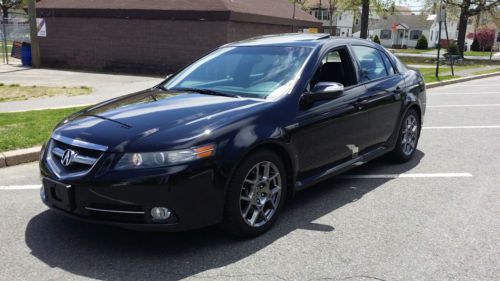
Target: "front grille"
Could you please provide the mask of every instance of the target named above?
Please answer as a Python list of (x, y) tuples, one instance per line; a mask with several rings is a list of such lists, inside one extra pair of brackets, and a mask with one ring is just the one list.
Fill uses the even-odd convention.
[[(54, 173), (59, 177), (81, 176), (87, 174), (102, 155), (104, 152), (104, 146), (97, 145), (81, 141), (76, 141), (65, 137), (57, 136), (53, 136), (48, 145), (47, 158), (47, 162)], [(69, 153), (66, 157), (67, 162), (62, 160), (65, 158), (65, 153)]]

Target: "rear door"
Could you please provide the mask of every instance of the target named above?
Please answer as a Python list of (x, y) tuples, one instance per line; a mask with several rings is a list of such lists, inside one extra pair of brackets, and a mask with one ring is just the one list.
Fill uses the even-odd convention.
[(352, 45), (353, 53), (358, 62), (360, 71), (361, 83), (365, 85), (366, 91), (363, 96), (359, 96), (360, 110), (364, 111), (369, 115), (370, 125), (366, 133), (367, 137), (361, 149), (368, 149), (386, 142), (394, 131), (396, 127), (399, 115), (403, 104), (402, 100), (405, 89), (405, 84), (403, 76), (396, 71), (386, 54), (373, 47), (358, 45)]

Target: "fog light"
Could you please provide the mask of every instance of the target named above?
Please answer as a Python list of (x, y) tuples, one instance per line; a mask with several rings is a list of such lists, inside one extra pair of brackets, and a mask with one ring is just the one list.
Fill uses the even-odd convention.
[(162, 207), (155, 207), (151, 209), (151, 215), (154, 220), (165, 220), (169, 218), (171, 214), (171, 212), (168, 208)]
[(44, 188), (43, 184), (40, 190), (40, 196), (43, 201), (46, 201), (46, 196)]

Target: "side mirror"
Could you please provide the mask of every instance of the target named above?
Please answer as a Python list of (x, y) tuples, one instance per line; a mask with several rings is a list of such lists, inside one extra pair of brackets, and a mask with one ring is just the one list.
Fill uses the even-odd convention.
[(301, 102), (308, 104), (315, 103), (313, 102), (324, 100), (330, 100), (335, 98), (342, 94), (344, 90), (344, 86), (340, 83), (334, 82), (319, 82), (312, 88), (311, 92), (305, 93), (302, 96)]

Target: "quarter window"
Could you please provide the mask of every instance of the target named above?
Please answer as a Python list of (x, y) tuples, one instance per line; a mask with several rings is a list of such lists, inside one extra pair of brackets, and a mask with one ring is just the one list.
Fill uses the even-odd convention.
[(418, 40), (422, 34), (422, 31), (420, 30), (412, 30), (410, 33), (410, 40)]
[(382, 78), (387, 76), (386, 68), (378, 50), (370, 47), (360, 46), (353, 46), (354, 55), (356, 56), (360, 64), (362, 75), (363, 81), (368, 81), (377, 79)]
[(390, 31), (392, 30), (381, 30), (380, 35), (380, 39), (391, 39), (392, 32)]
[(395, 74), (395, 72), (393, 66), (391, 62), (387, 56), (387, 55), (382, 52), (380, 52), (382, 58), (386, 67), (387, 72), (389, 76)]

